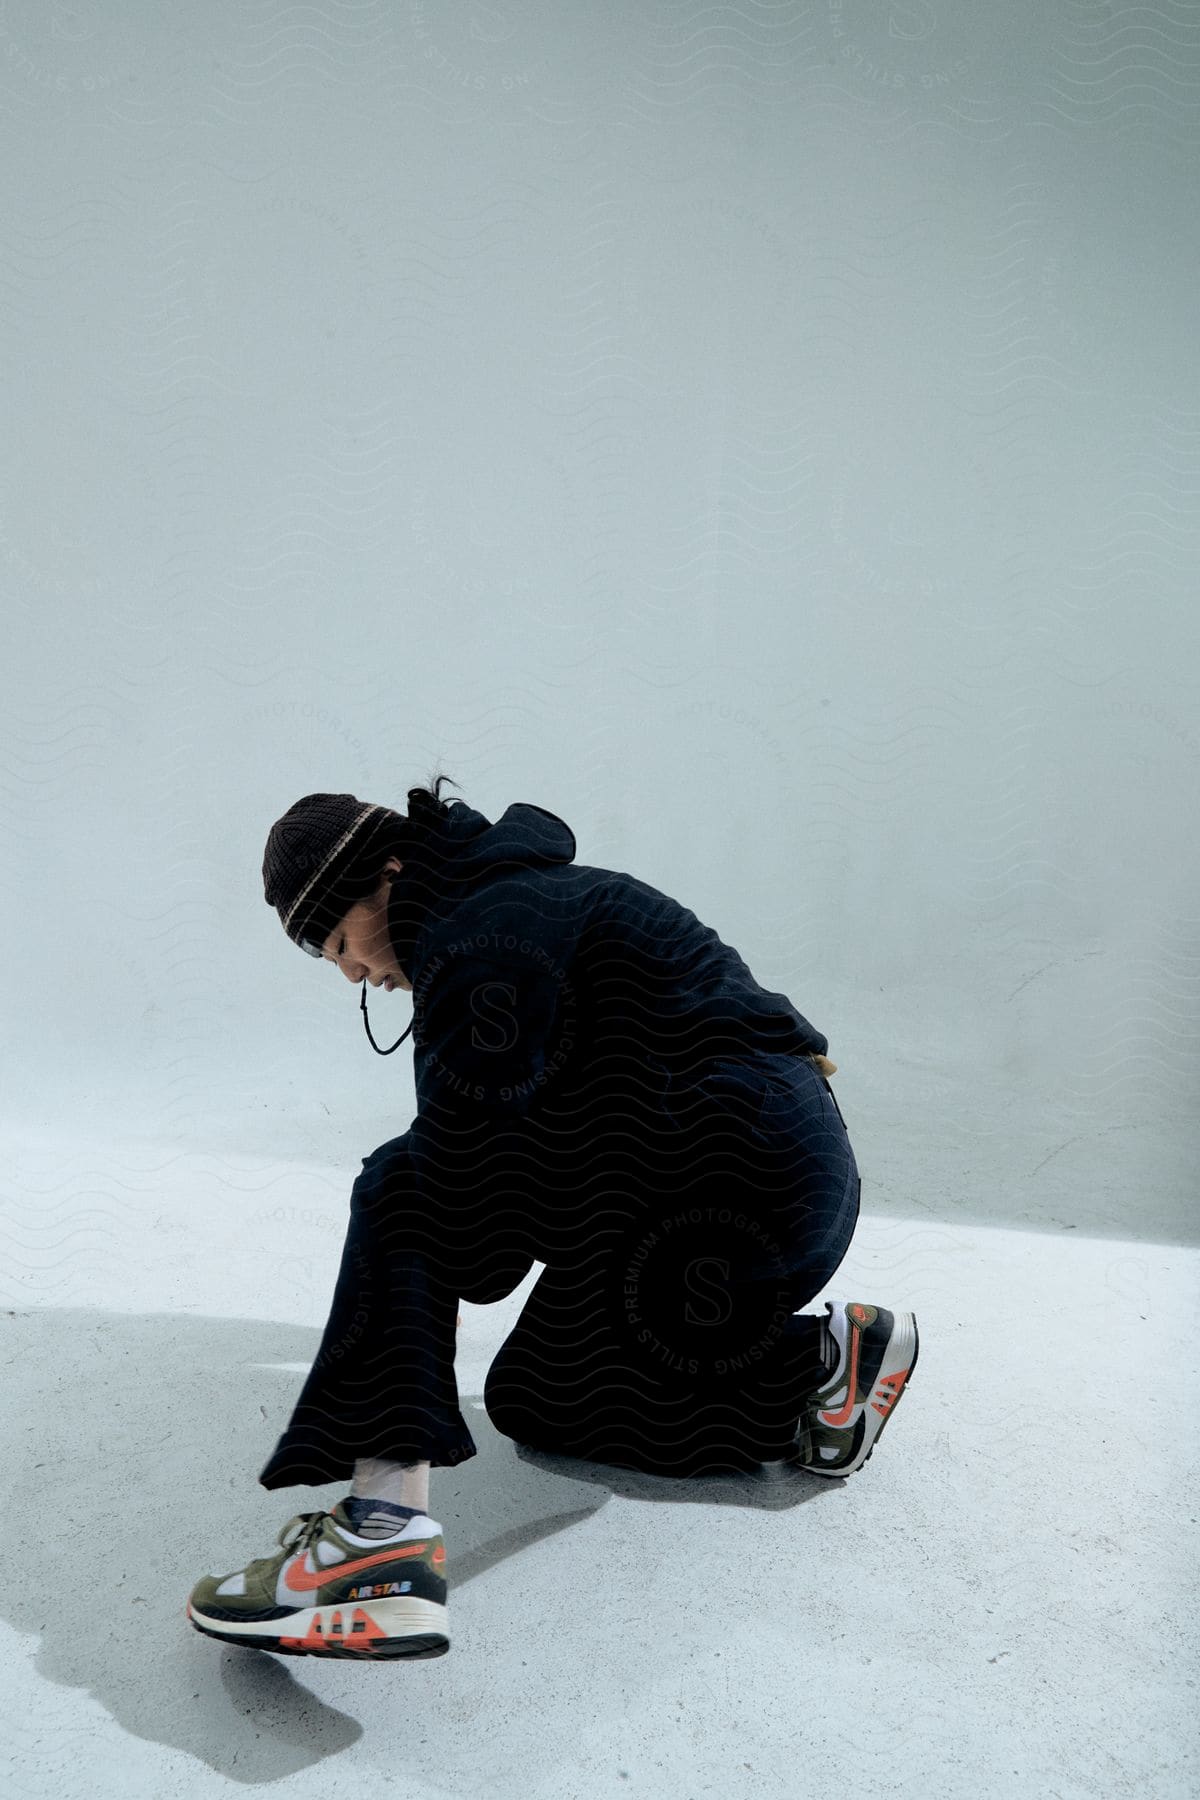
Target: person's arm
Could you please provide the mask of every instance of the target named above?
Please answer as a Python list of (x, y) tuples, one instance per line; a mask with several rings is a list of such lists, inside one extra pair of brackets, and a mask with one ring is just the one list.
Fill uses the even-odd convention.
[(488, 1274), (486, 1303), (510, 1294), (531, 1269), (535, 1254), (525, 1242), (506, 1242), (508, 1215), (524, 1218), (539, 1160), (536, 1119), (545, 1095), (554, 1092), (571, 1057), (572, 1031), (562, 1003), (564, 984), (527, 960), (517, 967), (490, 959), (449, 960), (428, 983), (418, 976), (415, 995), (414, 1060), (419, 1111), (407, 1134), (418, 1187), (426, 1192), (431, 1211), (452, 1222), (458, 1242), (490, 1244), (495, 1280)]

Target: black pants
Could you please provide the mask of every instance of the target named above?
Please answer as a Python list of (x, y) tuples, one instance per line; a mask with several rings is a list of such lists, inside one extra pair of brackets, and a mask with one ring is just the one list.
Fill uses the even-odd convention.
[(488, 1304), (514, 1291), (537, 1259), (548, 1263), (488, 1372), (484, 1407), (500, 1433), (536, 1448), (680, 1477), (744, 1469), (786, 1454), (802, 1399), (822, 1382), (818, 1316), (792, 1316), (826, 1286), (845, 1256), (859, 1216), (861, 1181), (842, 1115), (829, 1083), (807, 1058), (758, 1053), (710, 1064), (701, 1080), (672, 1091), (668, 1133), (632, 1206), (599, 1207), (575, 1246), (556, 1243), (539, 1230), (536, 1207), (526, 1216), (509, 1204), (462, 1234), (418, 1193), (405, 1133), (370, 1153), (352, 1189), (349, 1225), (329, 1319), (290, 1423), (258, 1479), (265, 1488), (349, 1479), (360, 1456), (453, 1467), (477, 1452), (459, 1407), (454, 1362), (458, 1300)]

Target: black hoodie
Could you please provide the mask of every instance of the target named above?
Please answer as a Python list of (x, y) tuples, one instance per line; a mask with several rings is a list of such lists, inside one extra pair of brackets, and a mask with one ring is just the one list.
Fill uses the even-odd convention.
[(484, 1198), (501, 1175), (506, 1153), (516, 1154), (530, 1183), (551, 1172), (560, 1195), (606, 1132), (626, 1139), (678, 1131), (677, 1101), (721, 1059), (761, 1050), (787, 1054), (826, 1053), (829, 1041), (781, 994), (763, 990), (740, 955), (682, 904), (627, 873), (574, 863), (576, 839), (564, 821), (537, 805), (513, 802), (496, 823), (457, 800), (424, 848), (410, 854), (392, 888), (387, 921), (398, 961), (412, 985), (414, 1068), (418, 1114), (410, 1133), (419, 1177), (443, 1191)]

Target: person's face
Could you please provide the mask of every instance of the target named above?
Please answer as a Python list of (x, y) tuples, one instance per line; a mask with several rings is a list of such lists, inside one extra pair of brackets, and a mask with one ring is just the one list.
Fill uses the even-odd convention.
[(391, 885), (385, 872), (400, 869), (404, 866), (393, 856), (384, 866), (385, 871), (375, 892), (352, 907), (325, 940), (322, 955), (336, 964), (353, 984), (358, 985), (365, 980), (373, 987), (399, 987), (411, 992), (411, 983), (400, 968), (388, 933), (387, 912)]

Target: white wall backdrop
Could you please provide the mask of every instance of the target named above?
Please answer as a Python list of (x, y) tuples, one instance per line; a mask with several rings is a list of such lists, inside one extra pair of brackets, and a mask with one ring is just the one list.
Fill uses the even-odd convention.
[[(329, 3), (315, 9), (213, 0), (194, 10), (10, 0), (0, 21), (3, 697), (0, 815), (5, 913), (3, 1127), (78, 1170), (102, 1139), (151, 1149), (140, 1180), (183, 1150), (313, 1161), (345, 1172), (413, 1116), (410, 1048), (380, 1060), (363, 1035), (357, 988), (291, 947), (261, 895), (261, 853), (271, 822), (304, 792), (332, 789), (391, 804), (440, 769), (490, 818), (527, 799), (566, 817), (585, 863), (627, 869), (684, 901), (827, 1034), (870, 1209), (930, 1222), (972, 1216), (1060, 1229), (1193, 1239), (1198, 1043), (1196, 594), (1200, 437), (1196, 328), (1200, 17), (1190, 5), (821, 1), (794, 5)], [(408, 996), (372, 996), (375, 1037), (390, 1044), (409, 1022)]]

